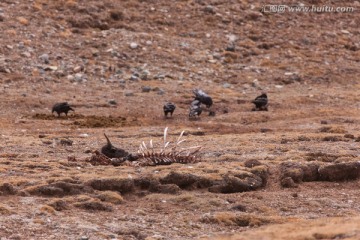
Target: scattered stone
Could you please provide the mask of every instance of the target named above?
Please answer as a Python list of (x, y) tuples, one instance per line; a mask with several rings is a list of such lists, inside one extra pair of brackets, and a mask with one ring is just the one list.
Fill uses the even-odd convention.
[(159, 89), (157, 92), (158, 95), (162, 95), (166, 92), (162, 89)]
[(230, 88), (231, 86), (232, 85), (228, 83), (224, 83), (223, 86), (225, 88)]
[(117, 105), (117, 101), (114, 99), (112, 99), (107, 102), (111, 105)]
[(253, 168), (253, 167), (262, 165), (261, 162), (255, 159), (250, 159), (252, 160), (248, 160), (244, 162), (244, 166), (248, 168)]
[(328, 121), (324, 120), (320, 120), (322, 121), (319, 123), (324, 124), (328, 124)]
[(151, 91), (151, 87), (147, 86), (143, 86), (142, 88), (142, 92), (150, 92)]
[(215, 8), (213, 6), (209, 5), (208, 5), (204, 7), (203, 10), (205, 13), (214, 14), (216, 14)]
[(29, 52), (22, 52), (20, 55), (24, 57), (30, 58), (31, 57), (31, 53)]
[(69, 139), (61, 139), (60, 142), (61, 145), (66, 146), (72, 146), (73, 145), (73, 141)]
[(113, 20), (117, 21), (125, 19), (124, 18), (124, 13), (118, 10), (113, 10), (111, 11), (110, 12), (110, 16)]
[(26, 18), (22, 17), (18, 17), (17, 19), (19, 23), (21, 23), (23, 25), (28, 25), (29, 23), (29, 22)]
[(81, 82), (83, 79), (83, 74), (79, 73), (76, 73), (74, 77), (74, 80), (77, 82)]
[(225, 49), (225, 51), (235, 52), (235, 46), (232, 42), (232, 44), (229, 44)]
[(125, 96), (134, 96), (134, 93), (131, 91), (127, 91), (123, 94), (125, 94)]
[(138, 81), (139, 80), (138, 76), (134, 75), (131, 75), (130, 79), (129, 77), (129, 80), (134, 81)]
[(82, 66), (77, 66), (73, 68), (73, 72), (75, 73), (79, 73), (79, 72), (83, 71), (84, 67)]
[(42, 61), (44, 62), (42, 63), (49, 64), (49, 55), (47, 54), (41, 54), (43, 55), (39, 56), (39, 59)]
[(239, 204), (236, 205), (232, 207), (231, 206), (231, 210), (239, 211), (242, 212), (246, 212), (246, 206)]
[(137, 49), (138, 48), (138, 44), (134, 42), (131, 42), (130, 44), (130, 48), (133, 49)]

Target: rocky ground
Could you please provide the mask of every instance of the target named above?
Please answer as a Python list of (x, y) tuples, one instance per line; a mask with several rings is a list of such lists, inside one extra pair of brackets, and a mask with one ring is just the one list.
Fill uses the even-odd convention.
[[(1, 137), (0, 154), (0, 239), (288, 239), (360, 239), (360, 160), (359, 155), (360, 91), (360, 5), (358, 1), (273, 1), (272, 4), (331, 6), (349, 6), (356, 10), (345, 13), (266, 13), (260, 11), (267, 1), (199, 0), (167, 1), (163, 0), (53, 0), (1, 0), (0, 5), (0, 97), (2, 110), (0, 114)], [(107, 133), (114, 145), (136, 154), (142, 140), (148, 143), (151, 139), (159, 148), (165, 126), (169, 128), (169, 139), (174, 140), (185, 129), (185, 147), (201, 145), (200, 162), (157, 166), (136, 166), (129, 164), (118, 166), (92, 165), (84, 160), (106, 143), (103, 133)], [(214, 103), (211, 109), (217, 114), (211, 117), (205, 110), (198, 120), (189, 120), (188, 115), (193, 88), (200, 88), (212, 96)], [(269, 111), (252, 111), (252, 100), (264, 90), (269, 95)], [(51, 115), (52, 104), (66, 100), (76, 109), (67, 116)], [(162, 107), (166, 101), (173, 101), (177, 107), (172, 118), (164, 119)]]

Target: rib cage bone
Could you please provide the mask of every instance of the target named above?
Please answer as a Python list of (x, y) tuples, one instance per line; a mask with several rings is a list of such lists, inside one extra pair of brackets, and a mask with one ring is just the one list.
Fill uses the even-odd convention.
[(183, 136), (185, 131), (182, 131), (176, 141), (174, 142), (167, 141), (168, 127), (164, 128), (164, 134), (163, 145), (159, 150), (155, 148), (152, 139), (150, 140), (148, 146), (144, 141), (139, 145), (138, 155), (139, 159), (137, 160), (140, 165), (167, 165), (173, 163), (184, 163), (182, 164), (198, 162), (199, 158), (199, 153), (202, 147), (200, 146), (196, 146), (185, 148), (180, 147), (180, 144), (184, 142)]

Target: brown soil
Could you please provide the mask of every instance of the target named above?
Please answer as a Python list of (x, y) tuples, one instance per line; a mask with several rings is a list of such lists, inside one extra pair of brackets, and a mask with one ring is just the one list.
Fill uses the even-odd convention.
[[(306, 5), (350, 6), (357, 9), (351, 13), (260, 13), (261, 8), (267, 1), (229, 1), (101, 0), (16, 1), (4, 0), (0, 2), (0, 85), (2, 108), (0, 119), (0, 239), (11, 239), (360, 239), (360, 168), (359, 163), (360, 83), (360, 4), (356, 1), (302, 1)], [(136, 154), (141, 142), (153, 140), (157, 146), (161, 146), (164, 127), (169, 127), (169, 138), (174, 141), (183, 129), (187, 140), (182, 144), (187, 147), (202, 145), (199, 163), (158, 166), (93, 166), (83, 160), (106, 143), (103, 132), (109, 136), (114, 145)], [(197, 120), (188, 120), (189, 106), (193, 98), (192, 88), (200, 88), (213, 97), (215, 116), (209, 116), (206, 109)], [(252, 111), (251, 100), (265, 90), (269, 98), (269, 111)], [(60, 117), (51, 114), (52, 104), (66, 101), (76, 110)], [(164, 119), (162, 106), (167, 100), (175, 103), (177, 107), (172, 118)], [(296, 1), (281, 1), (281, 4), (298, 5)], [(235, 51), (226, 51), (232, 40)]]

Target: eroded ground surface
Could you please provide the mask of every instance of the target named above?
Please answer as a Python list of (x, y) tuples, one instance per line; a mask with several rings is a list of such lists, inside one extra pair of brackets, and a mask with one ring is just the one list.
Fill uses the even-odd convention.
[[(1, 102), (0, 187), (0, 239), (292, 239), (360, 239), (360, 198), (359, 134), (360, 18), (359, 1), (302, 1), (306, 5), (350, 6), (356, 9), (351, 13), (260, 13), (265, 1), (205, 1), (199, 0), (177, 1), (47, 0), (21, 1), (3, 0), (0, 4), (0, 98)], [(203, 146), (198, 163), (140, 167), (128, 166), (93, 166), (83, 160), (105, 144), (103, 133), (107, 134), (116, 146), (135, 153), (141, 141), (161, 143), (164, 127), (169, 127), (169, 139), (176, 139), (182, 130), (186, 130), (184, 146)], [(204, 111), (199, 120), (191, 121), (187, 118), (193, 88), (201, 88), (213, 97), (215, 117)], [(263, 91), (269, 93), (269, 112), (253, 112), (251, 101)], [(61, 101), (68, 101), (76, 109), (68, 117), (51, 115), (52, 104)], [(173, 118), (163, 119), (162, 106), (168, 100), (177, 105)], [(276, 1), (271, 4), (299, 5), (297, 1)], [(80, 161), (69, 162), (69, 157)]]

